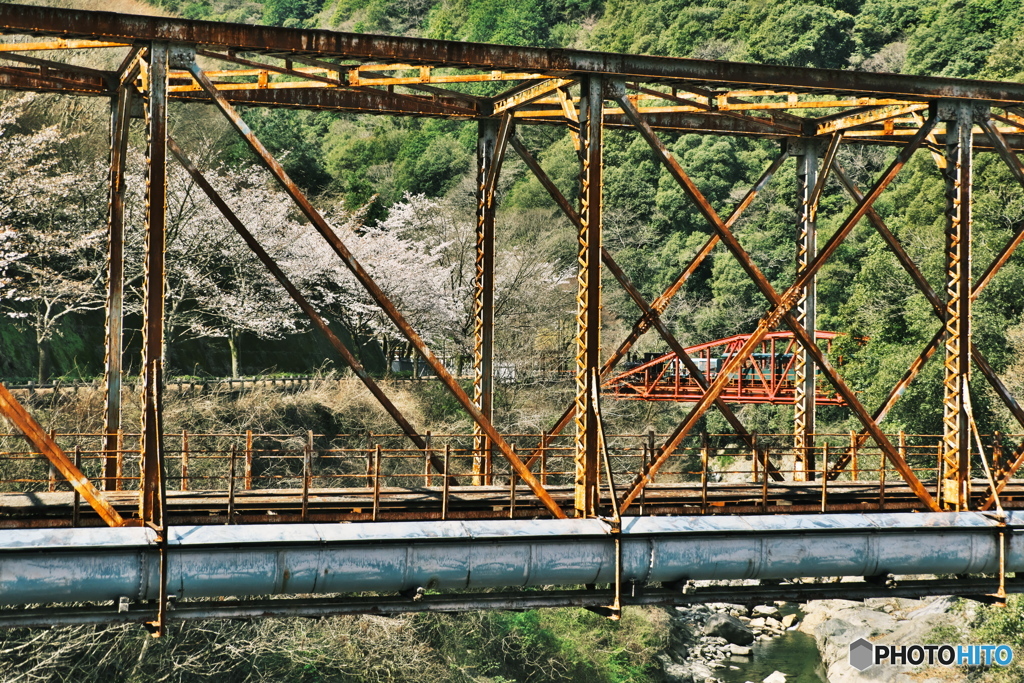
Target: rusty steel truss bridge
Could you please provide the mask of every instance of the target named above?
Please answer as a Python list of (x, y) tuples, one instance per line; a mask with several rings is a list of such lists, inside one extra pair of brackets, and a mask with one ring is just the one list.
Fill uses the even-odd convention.
[[(1024, 413), (972, 339), (972, 306), (1024, 239), (1019, 227), (992, 262), (972, 276), (972, 167), (977, 153), (997, 154), (1024, 189), (1024, 84), (507, 46), (246, 25), (0, 4), (0, 89), (103, 98), (110, 102), (109, 249), (104, 432), (93, 435), (56, 435), (45, 430), (13, 394), (0, 384), (0, 410), (29, 449), (5, 446), (5, 463), (16, 463), (0, 497), (0, 612), (0, 626), (135, 621), (160, 634), (171, 619), (583, 605), (616, 617), (623, 604), (953, 593), (997, 601), (1022, 587), (1012, 574), (1024, 568), (1024, 497), (1016, 473), (1024, 461), (1022, 437), (979, 434), (971, 409), (971, 381), (988, 383), (1024, 431)], [(393, 419), (401, 434), (346, 442), (323, 435), (235, 435), (197, 450), (198, 435), (164, 435), (162, 426), (167, 163), (180, 163)], [(466, 392), (244, 121), (238, 107), (284, 107), (380, 116), (413, 116), (475, 121), (478, 128), (474, 383)], [(473, 421), (473, 435), (421, 434), (322, 319), (168, 132), (168, 106), (211, 105), (219, 110)], [(577, 230), (575, 399), (549, 431), (538, 435), (502, 435), (492, 419), (496, 186), (510, 146)], [(935, 312), (935, 334), (880, 406), (865, 407), (817, 343), (816, 277), (862, 220), (878, 233)], [(640, 135), (710, 227), (711, 235), (668, 288), (652, 302), (643, 297), (602, 242), (603, 135), (610, 128)], [(691, 275), (717, 249), (728, 251), (763, 295), (766, 313), (711, 374), (679, 342), (660, 317)], [(601, 418), (602, 388), (641, 335), (653, 329), (670, 348), (675, 377), (686, 377), (692, 407), (671, 434), (606, 435)], [(130, 123), (140, 119), (146, 131), (148, 167), (140, 431), (122, 426), (125, 169)], [(872, 206), (915, 152), (932, 155), (945, 180), (945, 282), (935, 290)], [(779, 153), (728, 215), (717, 213), (663, 139), (679, 132), (775, 140)], [(738, 220), (790, 157), (796, 165), (795, 281), (783, 291), (772, 286), (732, 231)], [(729, 389), (782, 330), (796, 423), (790, 436), (753, 435), (729, 406)], [(943, 434), (930, 438), (884, 433), (880, 423), (936, 352), (943, 362)], [(580, 197), (565, 197), (515, 132), (531, 124), (565, 128), (579, 156)], [(639, 309), (626, 340), (602, 349), (602, 271), (608, 271)], [(895, 146), (895, 158), (869, 186), (857, 187), (837, 159), (842, 145)], [(819, 200), (829, 176), (845, 188), (853, 207), (836, 231), (819, 245), (816, 225)], [(862, 429), (841, 436), (816, 433), (814, 408), (821, 398), (850, 409)], [(700, 419), (714, 407), (735, 433), (693, 446)], [(119, 67), (109, 70), (83, 66), (77, 53), (115, 52)], [(822, 575), (864, 578), (846, 584), (782, 583)], [(697, 585), (716, 578), (761, 580), (757, 586)], [(498, 86), (493, 97), (463, 92), (472, 83)], [(900, 574), (956, 576), (944, 579), (894, 580)]]

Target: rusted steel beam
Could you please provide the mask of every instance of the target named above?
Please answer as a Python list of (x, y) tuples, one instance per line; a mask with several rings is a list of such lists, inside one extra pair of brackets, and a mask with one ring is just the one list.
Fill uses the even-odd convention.
[(506, 111), (529, 103), (546, 96), (560, 88), (565, 88), (575, 83), (575, 79), (567, 79), (555, 78), (535, 84), (514, 94), (505, 96), (497, 99), (493, 102), (493, 114), (500, 114)]
[(0, 59), (34, 65), (44, 72), (54, 72), (102, 79), (110, 86), (116, 82), (116, 73), (80, 66), (9, 53), (0, 52)]
[[(424, 84), (409, 84), (402, 87), (408, 90), (430, 93), (438, 97), (467, 102), (473, 107), (477, 107), (487, 102), (488, 98), (446, 89)], [(327, 61), (313, 58), (307, 55), (298, 55), (293, 53), (275, 54), (267, 52), (267, 56), (273, 56), (312, 66), (317, 66), (333, 71), (344, 70), (345, 66)], [(374, 72), (364, 71), (365, 75), (373, 77), (384, 75)]]
[(846, 94), (894, 97), (943, 97), (1019, 105), (1024, 102), (1024, 84), (764, 65), (731, 63), (722, 61), (625, 55), (574, 50), (515, 47), (415, 38), (389, 37), (315, 30), (267, 27), (77, 10), (2, 4), (0, 8), (0, 30), (21, 33), (130, 42), (170, 41), (245, 51), (308, 54), (357, 60), (378, 60), (423, 65), (458, 66), (483, 70), (540, 72), (562, 77), (591, 74), (639, 80), (675, 80), (753, 89), (796, 89)]
[[(339, 354), (348, 366), (417, 448), (426, 450), (427, 443), (389, 398), (352, 353), (342, 342), (271, 257), (199, 170), (187, 157), (173, 138), (168, 138), (168, 147), (173, 155), (218, 209), (251, 250), (286, 291), (319, 331)], [(443, 472), (443, 462), (431, 452), (429, 462), (439, 473)]]
[[(474, 284), (474, 403), (488, 420), (493, 420), (493, 372), (494, 296), (495, 290), (494, 269), (495, 245), (494, 241), (495, 201), (494, 189), (511, 125), (511, 117), (504, 117), (501, 122), (491, 119), (478, 121), (477, 162), (477, 193), (476, 240)], [(488, 445), (486, 435), (479, 425), (474, 426), (474, 484), (483, 485), (485, 451)]]
[(816, 134), (823, 135), (880, 122), (887, 121), (914, 112), (924, 111), (928, 109), (927, 103), (916, 103), (899, 106), (869, 107), (850, 111), (816, 120)]
[[(661, 314), (689, 278), (711, 253), (721, 238), (716, 234), (709, 239), (675, 280), (651, 305), (651, 309)], [(572, 223), (578, 222), (578, 215), (533, 157), (517, 138), (513, 137), (510, 143)], [(725, 224), (730, 227), (738, 220), (788, 157), (788, 153), (783, 151), (766, 170), (733, 211)], [(631, 332), (604, 364), (601, 371), (602, 378), (608, 375), (626, 355), (634, 343), (650, 329), (651, 319), (645, 315), (636, 321)], [(531, 465), (539, 458), (541, 453), (550, 443), (571, 421), (575, 411), (575, 404), (571, 404), (546, 435), (526, 464)], [(748, 446), (753, 447), (753, 441), (742, 434)]]
[(973, 103), (967, 102), (939, 104), (941, 114), (947, 125), (945, 182), (946, 214), (945, 336), (942, 470), (941, 474), (940, 503), (950, 510), (967, 510), (969, 503), (971, 436), (967, 412), (964, 403), (971, 376), (972, 317), (971, 312), (972, 173), (973, 165)]
[[(373, 89), (307, 88), (303, 89), (260, 89), (223, 91), (225, 98), (232, 103), (251, 106), (290, 107), (309, 109), (321, 109), (379, 114), (405, 115), (459, 118), (476, 118), (479, 112), (461, 100), (403, 95)], [(208, 103), (209, 97), (201, 91), (171, 93), (174, 100), (191, 100)]]
[(125, 525), (125, 521), (88, 479), (30, 414), (23, 407), (2, 383), (0, 383), (0, 411), (37, 451), (42, 454), (89, 504), (107, 525), (113, 527)]
[(117, 99), (112, 102), (111, 121), (108, 214), (108, 261), (105, 338), (105, 365), (104, 384), (105, 400), (104, 423), (104, 488), (109, 491), (117, 488), (118, 434), (121, 429), (122, 387), (124, 255), (124, 212), (125, 170), (132, 103), (132, 88), (119, 88)]
[[(791, 152), (796, 158), (797, 197), (799, 202), (796, 247), (797, 276), (802, 275), (817, 254), (816, 214), (818, 201), (828, 165), (823, 165), (820, 181), (818, 171), (819, 141), (813, 138), (790, 141)], [(817, 372), (807, 349), (798, 349), (794, 359), (794, 444), (796, 455), (794, 479), (800, 481), (813, 480), (815, 467), (814, 444), (817, 384)], [(795, 310), (795, 318), (809, 334), (814, 335), (817, 329), (816, 278), (812, 277), (801, 291)], [(840, 136), (834, 136), (830, 148), (834, 156)]]
[(988, 285), (998, 272), (1006, 263), (1024, 239), (1024, 221), (1016, 226), (1014, 235), (1008, 243), (1004, 247), (990, 265), (983, 275), (978, 279), (973, 296), (975, 300), (982, 289)]
[(51, 92), (72, 93), (86, 95), (111, 95), (106, 80), (95, 76), (88, 76), (67, 73), (64, 77), (57, 76), (44, 70), (9, 67), (0, 67), (0, 89), (9, 90), (23, 90), (39, 92)]
[[(341, 74), (346, 73), (346, 67), (335, 64), (332, 70), (324, 66), (315, 67), (324, 69), (328, 73), (337, 73), (334, 77), (244, 59), (230, 53), (223, 54), (206, 50), (198, 50), (197, 54), (207, 57), (252, 67), (257, 70), (289, 75), (306, 80), (314, 81), (352, 92), (364, 92), (380, 99), (387, 100), (393, 107), (404, 104), (407, 111), (421, 111), (428, 115), (437, 115), (438, 98), (434, 97), (429, 99), (396, 93), (390, 90), (378, 89), (371, 87), (349, 87), (349, 78), (341, 78)], [(448, 100), (447, 104), (465, 109), (462, 105), (455, 104), (460, 99), (451, 91), (434, 88), (430, 91)], [(220, 90), (230, 91), (232, 87), (228, 84), (218, 84)], [(291, 91), (301, 98), (302, 89), (297, 88)], [(441, 105), (446, 104), (442, 99)]]
[(603, 208), (602, 178), (603, 172), (603, 82), (601, 78), (589, 76), (581, 80), (580, 123), (581, 159), (580, 208), (577, 234), (578, 238), (575, 375), (575, 485), (574, 508), (577, 517), (592, 517), (597, 515), (599, 497), (598, 480), (599, 454), (599, 418), (590, 385), (601, 365), (600, 354), (602, 315), (601, 264)]
[[(651, 122), (651, 115), (665, 113), (669, 114), (696, 111), (708, 112), (722, 117), (735, 119), (752, 127), (763, 129), (767, 126), (779, 135), (798, 135), (802, 133), (802, 124), (798, 121), (794, 122), (792, 117), (780, 112), (773, 112), (769, 118), (751, 116), (713, 104), (718, 101), (713, 93), (696, 88), (686, 88), (686, 90), (697, 95), (699, 99), (685, 98), (672, 93), (666, 93), (636, 84), (626, 84), (629, 88), (654, 98), (667, 100), (682, 105), (685, 109), (669, 112), (659, 109), (650, 110), (643, 107), (637, 102), (637, 109), (643, 112)], [(608, 116), (622, 115), (622, 111), (612, 111)]]
[(159, 528), (163, 525), (161, 491), (164, 485), (163, 468), (162, 393), (165, 287), (166, 209), (167, 77), (169, 43), (155, 43), (150, 46), (147, 56), (149, 71), (146, 105), (148, 117), (147, 184), (147, 213), (145, 247), (145, 270), (143, 287), (142, 404), (140, 515), (144, 522)]
[(400, 331), (411, 343), (470, 416), (483, 430), (491, 440), (491, 444), (501, 452), (516, 472), (555, 517), (564, 518), (565, 514), (486, 417), (482, 415), (471, 399), (386, 295), (354, 257), (327, 222), (290, 178), (279, 163), (262, 144), (222, 94), (209, 81), (193, 62), (188, 69), (277, 180), (317, 231), (328, 243), (350, 271)]
[(56, 39), (51, 41), (33, 42), (21, 42), (0, 44), (0, 52), (14, 52), (80, 49), (89, 49), (119, 47), (127, 47), (131, 43), (123, 42), (95, 41), (91, 40), (74, 40)]
[(993, 144), (994, 148), (1019, 183), (1024, 187), (1024, 165), (1010, 147), (1003, 136), (996, 127), (991, 122), (991, 120), (986, 119), (979, 122), (981, 126), (988, 136)]
[(792, 286), (780, 297), (689, 177), (634, 108), (621, 87), (616, 89), (616, 98), (665, 166), (690, 197), (771, 304), (772, 309), (740, 351), (727, 363), (709, 389), (671, 436), (648, 471), (638, 478), (623, 504), (627, 506), (638, 496), (653, 474), (671, 455), (674, 450), (723, 389), (731, 372), (735, 372), (765, 335), (781, 321), (785, 322), (830, 382), (869, 432), (915, 493), (930, 507), (936, 507), (931, 496), (878, 427), (853, 393), (820, 352), (815, 343), (789, 312), (799, 291), (834, 252), (874, 201), (891, 181), (935, 125), (935, 116), (929, 119), (910, 145), (904, 148), (861, 203), (831, 238)]
[[(231, 53), (220, 53), (212, 51), (199, 49), (196, 54), (205, 57), (251, 67), (258, 70), (288, 75), (298, 78), (315, 81), (336, 87), (348, 86), (347, 81), (337, 77), (333, 78), (319, 74), (294, 69), (241, 58)], [(207, 76), (213, 76), (207, 69)], [(338, 67), (338, 72), (343, 71), (342, 67)]]

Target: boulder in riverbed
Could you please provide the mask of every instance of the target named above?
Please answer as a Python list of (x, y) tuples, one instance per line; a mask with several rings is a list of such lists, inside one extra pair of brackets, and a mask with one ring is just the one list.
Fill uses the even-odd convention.
[(754, 633), (736, 618), (726, 614), (713, 614), (706, 623), (704, 629), (705, 635), (720, 637), (726, 639), (729, 643), (737, 645), (750, 645), (754, 640)]
[(780, 613), (777, 607), (773, 605), (758, 605), (753, 608), (752, 613), (753, 617), (773, 617), (778, 618)]

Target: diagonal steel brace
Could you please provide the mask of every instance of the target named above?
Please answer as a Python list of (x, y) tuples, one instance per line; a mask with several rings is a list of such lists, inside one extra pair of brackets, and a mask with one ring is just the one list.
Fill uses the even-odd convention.
[[(827, 378), (864, 425), (917, 496), (931, 508), (938, 509), (931, 496), (885, 436), (874, 423), (855, 395), (823, 356), (813, 340), (789, 312), (800, 290), (834, 252), (871, 205), (923, 141), (937, 121), (933, 115), (902, 151), (865, 198), (788, 290), (781, 297), (752, 261), (746, 252), (647, 123), (634, 108), (619, 82), (615, 96), (629, 119), (641, 133), (666, 167), (695, 203), (698, 209), (721, 236), (726, 245), (772, 305), (772, 309), (748, 340), (722, 371), (719, 376), (665, 445), (660, 456), (650, 467), (651, 475), (665, 462), (673, 450), (724, 388), (730, 372), (735, 372), (764, 336), (780, 322), (784, 321)], [(624, 509), (639, 495), (649, 479), (647, 474), (639, 478), (623, 503)]]
[(41, 453), (89, 504), (110, 527), (126, 526), (126, 522), (101, 493), (88, 479), (1, 382), (0, 385), (0, 414), (4, 415), (37, 451)]
[(503, 455), (521, 479), (556, 518), (566, 518), (565, 513), (513, 450), (490, 421), (480, 411), (455, 379), (428, 347), (424, 341), (360, 264), (323, 217), (313, 206), (226, 99), (209, 80), (200, 68), (193, 61), (189, 66), (190, 73), (264, 163), (317, 231), (328, 243), (350, 271), (401, 332), (417, 350), (442, 382)]

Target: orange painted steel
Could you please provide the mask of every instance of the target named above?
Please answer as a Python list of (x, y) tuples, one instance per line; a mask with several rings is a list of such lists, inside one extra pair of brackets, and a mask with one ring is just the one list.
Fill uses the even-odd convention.
[[(732, 374), (720, 397), (726, 403), (792, 405), (796, 398), (795, 370), (797, 343), (792, 332), (776, 332), (768, 334), (738, 372)], [(645, 360), (604, 381), (604, 394), (617, 399), (632, 400), (696, 402), (705, 394), (701, 384), (685, 366), (674, 351), (660, 355), (649, 354)], [(687, 354), (709, 383), (717, 378), (720, 371), (751, 336), (747, 333), (686, 348)], [(846, 405), (841, 396), (818, 388), (815, 402), (824, 405)], [(816, 340), (830, 342), (840, 334), (834, 332), (816, 331)]]

